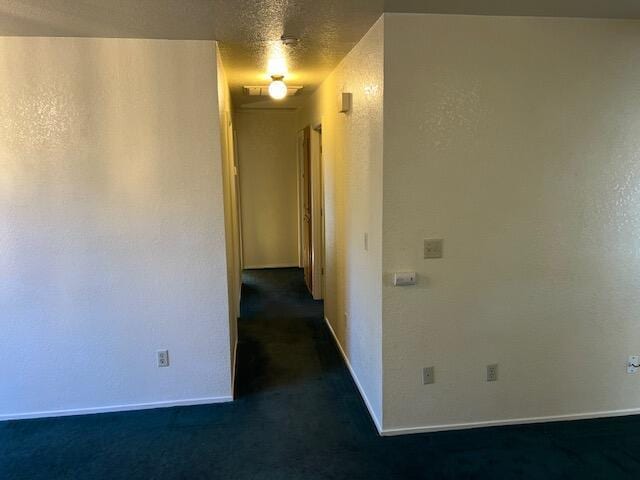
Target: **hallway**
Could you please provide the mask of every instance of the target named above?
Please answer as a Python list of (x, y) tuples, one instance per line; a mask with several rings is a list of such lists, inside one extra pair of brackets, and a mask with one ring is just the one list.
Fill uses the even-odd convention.
[(301, 271), (297, 269), (246, 271), (244, 277), (237, 385), (238, 399), (233, 403), (0, 423), (0, 479), (263, 479), (267, 480), (461, 478), (485, 479), (636, 478), (640, 472), (640, 417), (633, 417), (447, 432), (379, 438), (322, 317), (322, 303), (312, 300), (304, 285)]
[(322, 301), (313, 301), (304, 284), (302, 270), (294, 269), (246, 270), (243, 277), (242, 305), (239, 332), (237, 384), (237, 404), (256, 431), (245, 433), (259, 445), (246, 461), (252, 472), (245, 478), (275, 478), (285, 465), (288, 473), (277, 478), (379, 478), (383, 466), (370, 455), (376, 448), (377, 434), (323, 319)]

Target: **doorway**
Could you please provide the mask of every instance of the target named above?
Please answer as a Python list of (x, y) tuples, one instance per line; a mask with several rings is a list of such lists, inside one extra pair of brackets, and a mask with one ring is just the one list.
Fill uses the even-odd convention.
[(324, 299), (325, 285), (325, 221), (322, 143), (322, 126), (318, 124), (312, 128), (308, 126), (298, 132), (297, 141), (299, 184), (299, 252), (300, 256), (299, 265), (304, 270), (304, 279), (308, 289), (315, 300)]
[(307, 127), (298, 132), (297, 145), (299, 168), (299, 183), (300, 227), (300, 262), (304, 272), (304, 280), (309, 291), (313, 293), (313, 234), (312, 183), (310, 141), (310, 128)]

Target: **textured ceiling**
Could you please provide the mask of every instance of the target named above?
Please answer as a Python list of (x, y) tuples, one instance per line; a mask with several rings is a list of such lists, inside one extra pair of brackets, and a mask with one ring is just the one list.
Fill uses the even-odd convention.
[(214, 39), (214, 2), (207, 0), (0, 0), (0, 36), (67, 36), (187, 39)]
[(564, 17), (619, 18), (640, 18), (640, 1), (636, 0), (385, 0), (385, 12), (467, 14), (490, 15), (535, 16)]
[[(621, 18), (640, 18), (640, 0), (0, 0), (0, 35), (73, 36), (184, 39), (214, 39), (219, 41), (236, 106), (244, 108), (257, 107), (296, 107), (303, 98), (311, 93), (383, 12), (400, 12)], [(263, 97), (248, 97), (243, 94), (242, 85), (268, 84), (267, 65), (269, 58), (284, 58), (288, 71), (285, 81), (305, 86), (300, 95), (277, 103)], [(299, 36), (302, 42), (296, 47), (282, 47), (278, 40), (283, 33)]]
[[(295, 107), (313, 91), (371, 26), (382, 13), (382, 1), (373, 0), (319, 0), (273, 1), (239, 0), (234, 1), (216, 0), (216, 38), (221, 41), (220, 46), (236, 106), (251, 107)], [(293, 85), (303, 85), (304, 89), (298, 95), (276, 103), (267, 97), (250, 97), (243, 95), (242, 86), (268, 83), (270, 79), (268, 73), (268, 62), (272, 59), (283, 59), (289, 73), (285, 75), (285, 81)], [(293, 35), (302, 39), (296, 47), (284, 47), (279, 40), (282, 34)]]

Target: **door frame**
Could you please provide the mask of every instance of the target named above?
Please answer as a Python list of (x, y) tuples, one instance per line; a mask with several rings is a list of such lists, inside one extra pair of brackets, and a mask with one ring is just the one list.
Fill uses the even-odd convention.
[(325, 248), (325, 206), (324, 183), (324, 169), (322, 149), (322, 124), (308, 126), (297, 132), (296, 143), (297, 147), (298, 207), (298, 264), (300, 268), (304, 268), (305, 256), (305, 225), (304, 218), (305, 214), (304, 207), (305, 181), (303, 173), (305, 169), (306, 155), (309, 156), (311, 203), (311, 260), (310, 264), (311, 276), (309, 289), (314, 299), (319, 300), (325, 298), (326, 261)]
[(326, 275), (325, 256), (325, 211), (324, 178), (324, 167), (322, 147), (322, 124), (320, 123), (311, 127), (310, 138), (311, 172), (312, 202), (312, 233), (313, 283), (312, 294), (314, 299), (319, 300), (324, 298), (325, 294), (325, 281)]
[(304, 130), (297, 131), (296, 142), (297, 168), (297, 201), (298, 199), (297, 212), (298, 240), (298, 267), (303, 269), (304, 265), (304, 200), (303, 196), (304, 192), (303, 178), (304, 164)]

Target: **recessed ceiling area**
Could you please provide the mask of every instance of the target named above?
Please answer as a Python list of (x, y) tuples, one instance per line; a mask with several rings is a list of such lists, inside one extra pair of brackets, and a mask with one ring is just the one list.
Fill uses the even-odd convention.
[[(0, 0), (0, 36), (65, 36), (218, 40), (236, 108), (297, 108), (316, 88), (383, 12), (547, 16), (570, 17), (640, 18), (640, 1), (635, 0), (311, 0)], [(277, 102), (266, 97), (245, 95), (243, 85), (267, 85), (270, 80), (267, 63), (275, 57), (285, 61), (287, 70), (285, 82), (305, 87), (298, 94)], [(280, 37), (284, 34), (299, 37), (301, 42), (295, 46), (283, 46)]]

